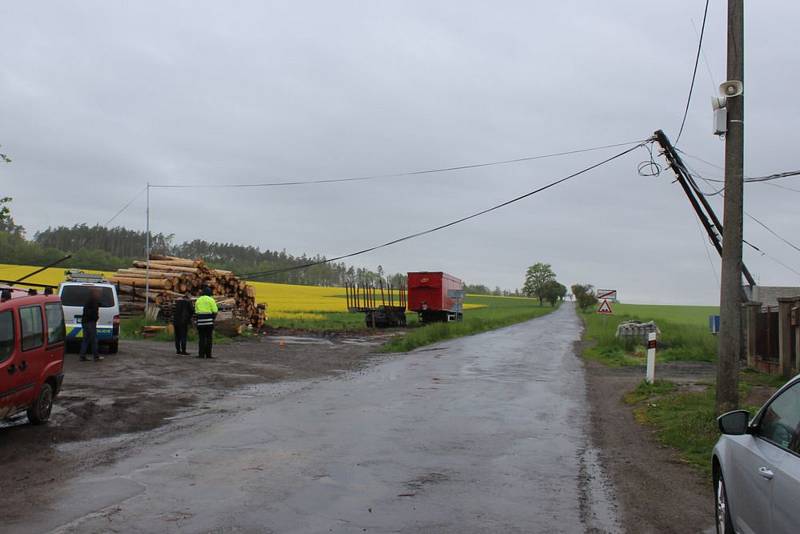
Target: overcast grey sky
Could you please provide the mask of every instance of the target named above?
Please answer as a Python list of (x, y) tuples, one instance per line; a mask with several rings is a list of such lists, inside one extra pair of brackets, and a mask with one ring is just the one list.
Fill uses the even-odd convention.
[[(0, 167), (1, 194), (14, 196), (14, 216), (31, 232), (53, 225), (106, 221), (147, 183), (234, 183), (304, 178), (338, 178), (512, 158), (646, 138), (659, 128), (676, 136), (689, 84), (703, 1), (647, 2), (622, 1), (496, 2), (453, 1), (353, 2), (119, 2), (105, 0), (69, 2), (3, 2), (0, 7), (0, 142), (14, 163)], [(620, 290), (620, 298), (630, 302), (717, 303), (717, 256), (710, 263), (692, 210), (668, 172), (654, 179), (637, 176), (636, 167), (647, 155), (643, 149), (598, 170), (482, 218), (354, 259), (354, 265), (383, 266), (387, 271), (446, 270), (469, 281), (518, 288), (526, 266), (538, 261), (550, 262), (564, 284), (582, 281)], [(247, 190), (153, 190), (151, 229), (185, 239), (228, 241), (297, 253), (338, 255), (446, 222), (533, 189), (620, 151), (612, 150), (498, 167), (368, 182)], [(798, 168), (796, 141), (800, 2), (766, 0), (748, 3), (746, 17), (746, 173), (755, 175)], [(725, 1), (712, 0), (705, 43), (708, 66), (702, 63), (681, 149), (721, 164), (724, 146), (712, 133), (710, 98), (725, 78)], [(797, 209), (800, 193), (756, 183), (746, 186), (746, 209), (789, 239), (800, 241)], [(748, 249), (744, 260), (763, 285), (800, 285), (800, 276)], [(800, 254), (748, 220), (744, 236), (776, 259), (800, 271)], [(145, 204), (142, 196), (115, 223), (143, 230)], [(721, 171), (687, 159), (706, 176), (720, 177)], [(800, 190), (800, 180), (790, 178), (778, 183)]]

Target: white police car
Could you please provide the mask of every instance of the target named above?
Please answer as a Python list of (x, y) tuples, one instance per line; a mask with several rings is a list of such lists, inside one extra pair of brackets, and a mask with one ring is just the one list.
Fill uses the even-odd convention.
[(81, 323), (83, 308), (93, 290), (99, 290), (99, 319), (97, 325), (97, 337), (99, 346), (106, 346), (111, 354), (118, 351), (120, 321), (119, 301), (115, 285), (104, 280), (101, 276), (82, 273), (69, 272), (67, 281), (62, 283), (59, 288), (59, 293), (62, 303), (66, 328), (66, 338), (68, 345), (77, 345), (82, 339), (83, 335)]

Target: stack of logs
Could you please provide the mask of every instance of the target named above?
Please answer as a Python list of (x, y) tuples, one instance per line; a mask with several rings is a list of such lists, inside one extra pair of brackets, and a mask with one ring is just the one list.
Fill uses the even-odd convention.
[[(232, 272), (210, 268), (201, 260), (191, 260), (169, 256), (151, 255), (149, 269), (149, 300), (158, 310), (158, 317), (167, 321), (171, 320), (175, 299), (188, 292), (194, 298), (202, 294), (203, 288), (207, 287), (211, 289), (220, 311), (219, 319), (229, 317), (243, 324), (248, 324), (255, 328), (260, 328), (264, 325), (266, 308), (265, 304), (256, 304), (254, 288), (236, 277)], [(143, 314), (145, 310), (146, 283), (148, 274), (146, 261), (133, 261), (133, 268), (119, 269), (109, 280), (117, 286), (120, 302), (120, 312), (124, 315)]]

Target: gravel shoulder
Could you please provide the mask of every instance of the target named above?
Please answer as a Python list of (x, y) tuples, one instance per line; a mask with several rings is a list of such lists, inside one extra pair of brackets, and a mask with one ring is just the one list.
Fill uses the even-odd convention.
[[(644, 370), (636, 367), (612, 368), (591, 360), (585, 360), (587, 394), (591, 408), (591, 430), (593, 443), (599, 450), (601, 464), (613, 482), (625, 530), (630, 534), (649, 533), (688, 533), (713, 531), (714, 506), (711, 485), (703, 476), (681, 461), (676, 451), (659, 443), (651, 429), (636, 423), (631, 407), (623, 403), (623, 396), (637, 386), (644, 376)], [(657, 371), (659, 378), (682, 382), (708, 379), (713, 373), (713, 367), (707, 364), (675, 363), (662, 365)], [(581, 346), (576, 344), (576, 351), (579, 355)]]

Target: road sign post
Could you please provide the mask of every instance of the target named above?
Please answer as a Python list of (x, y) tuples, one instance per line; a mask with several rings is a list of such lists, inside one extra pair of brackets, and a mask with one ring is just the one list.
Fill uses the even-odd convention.
[(648, 334), (647, 362), (646, 373), (646, 381), (650, 384), (654, 383), (655, 377), (655, 360), (657, 344), (657, 335), (654, 331)]
[(598, 315), (599, 314), (608, 315), (612, 315), (613, 313), (609, 300), (605, 300), (602, 300), (597, 310)]
[(597, 289), (596, 292), (596, 296), (598, 300), (607, 300), (615, 302), (618, 300), (617, 295), (617, 290), (607, 289)]
[(465, 290), (448, 290), (448, 297), (454, 300), (456, 304), (455, 306), (456, 310), (456, 320), (463, 320), (463, 302), (465, 298)]

